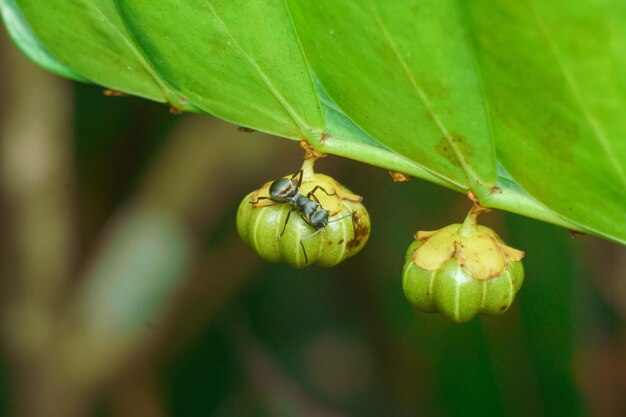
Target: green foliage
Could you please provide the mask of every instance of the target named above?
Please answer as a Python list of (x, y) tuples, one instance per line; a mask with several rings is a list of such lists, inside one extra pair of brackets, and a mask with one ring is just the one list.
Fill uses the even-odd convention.
[(473, 191), (485, 206), (504, 209), (620, 242), (626, 242), (626, 71), (626, 7), (621, 0), (587, 0), (542, 2), (425, 0), (312, 2), (303, 0), (223, 0), (208, 2), (69, 0), (1, 0), (3, 16), (12, 37), (33, 60), (55, 72), (166, 103), (181, 109), (213, 114), (240, 125), (294, 139), (305, 138), (320, 151), (333, 153), (428, 180), (458, 191)]

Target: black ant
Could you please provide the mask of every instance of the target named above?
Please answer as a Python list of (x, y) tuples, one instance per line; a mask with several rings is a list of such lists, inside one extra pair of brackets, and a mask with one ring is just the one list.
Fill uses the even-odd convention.
[(251, 204), (255, 204), (260, 200), (270, 200), (278, 204), (286, 204), (291, 206), (279, 237), (282, 237), (286, 229), (287, 224), (290, 218), (291, 212), (296, 211), (305, 222), (317, 230), (299, 241), (305, 257), (305, 263), (309, 262), (303, 242), (321, 232), (328, 224), (342, 220), (349, 217), (353, 217), (352, 213), (329, 221), (329, 211), (323, 208), (319, 200), (315, 195), (316, 190), (320, 190), (329, 196), (336, 196), (336, 193), (330, 193), (321, 186), (317, 185), (305, 196), (300, 193), (300, 187), (302, 182), (303, 170), (300, 170), (289, 179), (285, 178), (281, 178), (272, 182), (269, 189), (269, 196), (265, 197), (257, 197), (256, 201), (250, 201)]

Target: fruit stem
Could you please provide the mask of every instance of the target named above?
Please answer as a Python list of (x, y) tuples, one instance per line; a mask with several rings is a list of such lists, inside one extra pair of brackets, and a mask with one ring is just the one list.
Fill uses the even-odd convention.
[(306, 159), (303, 161), (302, 168), (301, 168), (303, 172), (303, 182), (305, 182), (313, 180), (315, 176), (314, 169), (314, 165), (315, 159), (313, 158), (309, 158), (311, 159)]
[(467, 237), (471, 236), (476, 232), (477, 228), (477, 218), (479, 214), (490, 211), (490, 210), (481, 206), (477, 200), (473, 200), (474, 204), (466, 217), (459, 232), (462, 236)]
[(472, 191), (468, 191), (468, 198), (474, 203), (470, 211), (466, 217), (459, 232), (462, 236), (467, 237), (471, 236), (476, 232), (477, 228), (477, 216), (482, 213), (490, 211), (490, 209), (486, 208), (481, 205), (479, 200)]
[(466, 217), (459, 231), (459, 234), (464, 237), (469, 237), (473, 235), (477, 230), (477, 217), (480, 212), (481, 211), (475, 210), (476, 206), (475, 204)]

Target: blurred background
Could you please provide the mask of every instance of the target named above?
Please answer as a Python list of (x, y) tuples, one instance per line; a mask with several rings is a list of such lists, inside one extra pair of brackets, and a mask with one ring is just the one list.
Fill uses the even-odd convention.
[(433, 230), (463, 219), (470, 205), (466, 197), (419, 180), (395, 184), (384, 170), (331, 156), (316, 163), (317, 171), (330, 174), (364, 198), (374, 227), (368, 244), (361, 253), (331, 270), (313, 266), (304, 270), (264, 262), (239, 240), (235, 228), (235, 211), (243, 196), (263, 183), (298, 170), (302, 153), (296, 142), (248, 132), (209, 116), (170, 114), (166, 106), (61, 79), (38, 69), (21, 55), (2, 32), (0, 44), (0, 290), (2, 353), (0, 360), (0, 416), (203, 416), (226, 417), (265, 416), (341, 417), (356, 416), (625, 416), (626, 410), (626, 249), (587, 235), (572, 238), (566, 230), (515, 215), (493, 211), (480, 221), (496, 229), (509, 245), (525, 250), (526, 280), (512, 308), (502, 317), (481, 317), (459, 326), (437, 315), (414, 312), (404, 298), (400, 282), (405, 251), (417, 230)]

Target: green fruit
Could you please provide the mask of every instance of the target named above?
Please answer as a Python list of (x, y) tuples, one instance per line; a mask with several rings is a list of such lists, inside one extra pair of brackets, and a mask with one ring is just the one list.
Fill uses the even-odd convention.
[[(245, 197), (240, 204), (237, 215), (237, 228), (242, 240), (266, 260), (272, 262), (286, 262), (298, 269), (313, 264), (328, 267), (334, 266), (357, 253), (363, 248), (369, 236), (370, 228), (369, 216), (364, 206), (360, 203), (361, 199), (330, 177), (320, 174), (314, 174), (311, 169), (304, 172), (302, 183), (299, 192), (305, 196), (317, 186), (322, 187), (329, 195), (321, 191), (315, 194), (323, 208), (330, 212), (330, 223), (315, 235), (303, 241), (304, 251), (300, 244), (301, 240), (315, 233), (317, 229), (306, 223), (297, 211), (293, 211), (286, 226), (285, 222), (291, 207), (284, 203), (277, 204), (268, 199), (256, 201), (260, 197), (268, 197), (270, 182)], [(347, 217), (337, 221), (342, 215)]]
[(434, 232), (418, 232), (415, 240), (407, 250), (403, 276), (403, 287), (406, 298), (418, 309), (425, 312), (440, 312), (445, 316), (458, 323), (469, 321), (477, 314), (499, 315), (508, 310), (523, 282), (522, 252), (505, 245), (493, 230), (476, 224), (476, 213), (470, 213), (464, 224), (453, 224)]

